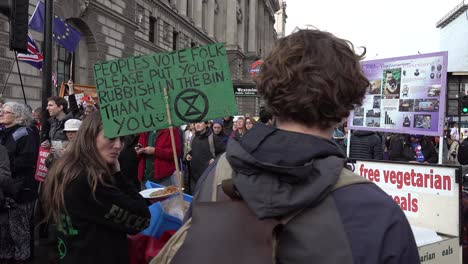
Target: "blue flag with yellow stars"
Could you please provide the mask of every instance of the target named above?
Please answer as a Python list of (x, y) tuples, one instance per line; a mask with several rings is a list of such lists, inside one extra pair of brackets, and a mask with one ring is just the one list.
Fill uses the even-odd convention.
[[(81, 34), (76, 30), (72, 27), (64, 22), (57, 16), (54, 17), (53, 32), (53, 39), (60, 45), (70, 52), (75, 52), (80, 40)], [(39, 0), (36, 7), (29, 22), (29, 27), (34, 30), (40, 32), (44, 32), (44, 19), (45, 9), (44, 4)]]

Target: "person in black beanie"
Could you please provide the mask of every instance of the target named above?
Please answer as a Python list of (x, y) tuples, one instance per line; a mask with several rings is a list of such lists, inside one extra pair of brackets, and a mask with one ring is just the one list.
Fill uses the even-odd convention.
[(223, 119), (223, 128), (224, 132), (226, 135), (230, 135), (233, 131), (233, 123), (234, 117), (232, 116), (225, 116)]

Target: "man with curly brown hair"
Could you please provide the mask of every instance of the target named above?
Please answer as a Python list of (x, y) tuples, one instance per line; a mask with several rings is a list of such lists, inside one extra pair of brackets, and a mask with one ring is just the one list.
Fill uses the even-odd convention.
[[(409, 223), (399, 206), (385, 193), (372, 183), (354, 184), (336, 189), (338, 179), (342, 179), (347, 159), (341, 148), (331, 140), (334, 127), (347, 117), (354, 107), (361, 105), (369, 83), (361, 71), (360, 62), (364, 54), (356, 55), (352, 44), (329, 33), (317, 30), (301, 30), (279, 40), (276, 45), (264, 61), (261, 74), (256, 81), (259, 94), (264, 97), (267, 110), (272, 113), (276, 126), (269, 126), (259, 123), (240, 139), (231, 139), (228, 143), (225, 158), (232, 169), (232, 192), (225, 188), (225, 182), (215, 192), (219, 177), (226, 177), (220, 168), (226, 164), (223, 155), (216, 165), (210, 166), (199, 181), (198, 192), (194, 198), (192, 224), (193, 232), (189, 231), (186, 242), (174, 259), (178, 260), (202, 249), (194, 250), (192, 241), (206, 246), (210, 238), (193, 237), (200, 219), (200, 214), (215, 195), (221, 201), (220, 190), (232, 198), (233, 193), (243, 200), (255, 217), (267, 225), (269, 220), (282, 220), (283, 227), (275, 230), (274, 256), (277, 263), (313, 263), (412, 264), (419, 263), (418, 251)], [(213, 256), (222, 251), (217, 248), (224, 241), (237, 239), (239, 247), (233, 251), (241, 252), (239, 248), (247, 242), (238, 241), (241, 234), (248, 232), (248, 224), (244, 224), (243, 229), (226, 239), (227, 229), (236, 228), (228, 225), (225, 232), (204, 232), (219, 239), (205, 251)], [(215, 221), (212, 226), (224, 221), (220, 210)], [(349, 177), (363, 179), (347, 170)], [(265, 248), (257, 245), (257, 255)], [(231, 256), (219, 256), (229, 260)], [(194, 256), (194, 262), (202, 262)]]
[[(418, 252), (411, 229), (403, 212), (391, 198), (374, 184), (356, 184), (331, 192), (329, 188), (335, 184), (346, 163), (346, 158), (341, 150), (331, 139), (334, 127), (349, 115), (350, 111), (362, 103), (369, 82), (361, 71), (360, 62), (364, 55), (356, 55), (353, 45), (348, 41), (336, 37), (330, 33), (316, 30), (301, 30), (279, 41), (262, 65), (262, 72), (257, 81), (257, 88), (260, 95), (264, 97), (266, 109), (272, 113), (276, 121), (276, 127), (257, 125), (239, 141), (231, 140), (228, 144), (226, 157), (236, 174), (233, 181), (240, 195), (259, 219), (280, 218), (304, 208), (281, 232), (276, 255), (282, 263), (350, 263), (350, 258), (355, 263), (419, 263)], [(316, 215), (308, 213), (326, 195), (332, 196), (332, 204), (328, 210), (334, 215), (316, 223)], [(333, 248), (326, 248), (331, 245), (337, 246)]]

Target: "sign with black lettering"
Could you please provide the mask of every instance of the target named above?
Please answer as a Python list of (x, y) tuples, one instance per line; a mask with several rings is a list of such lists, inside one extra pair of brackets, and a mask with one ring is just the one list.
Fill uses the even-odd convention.
[(163, 53), (131, 57), (96, 63), (94, 67), (94, 73), (104, 128), (105, 136), (110, 138), (170, 127), (166, 112), (163, 89), (167, 88), (171, 113), (174, 126), (237, 114), (237, 108), (232, 87), (231, 75), (224, 44), (218, 43), (205, 46)]
[(442, 241), (434, 243), (428, 245), (420, 246), (418, 248), (420, 259), (420, 264), (436, 264), (445, 263), (462, 264), (462, 253), (463, 251), (460, 245), (460, 241), (459, 237), (450, 238), (442, 237)]

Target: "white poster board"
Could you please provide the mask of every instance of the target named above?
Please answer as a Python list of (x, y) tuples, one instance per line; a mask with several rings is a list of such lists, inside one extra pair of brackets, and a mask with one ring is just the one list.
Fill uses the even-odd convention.
[(363, 161), (356, 161), (354, 172), (362, 176), (373, 182), (392, 197), (395, 202), (399, 205), (406, 215), (409, 221), (412, 225), (429, 228), (439, 233), (452, 236), (459, 237), (460, 227), (460, 186), (456, 180), (458, 171), (460, 167), (454, 166), (422, 165), (422, 164)]

